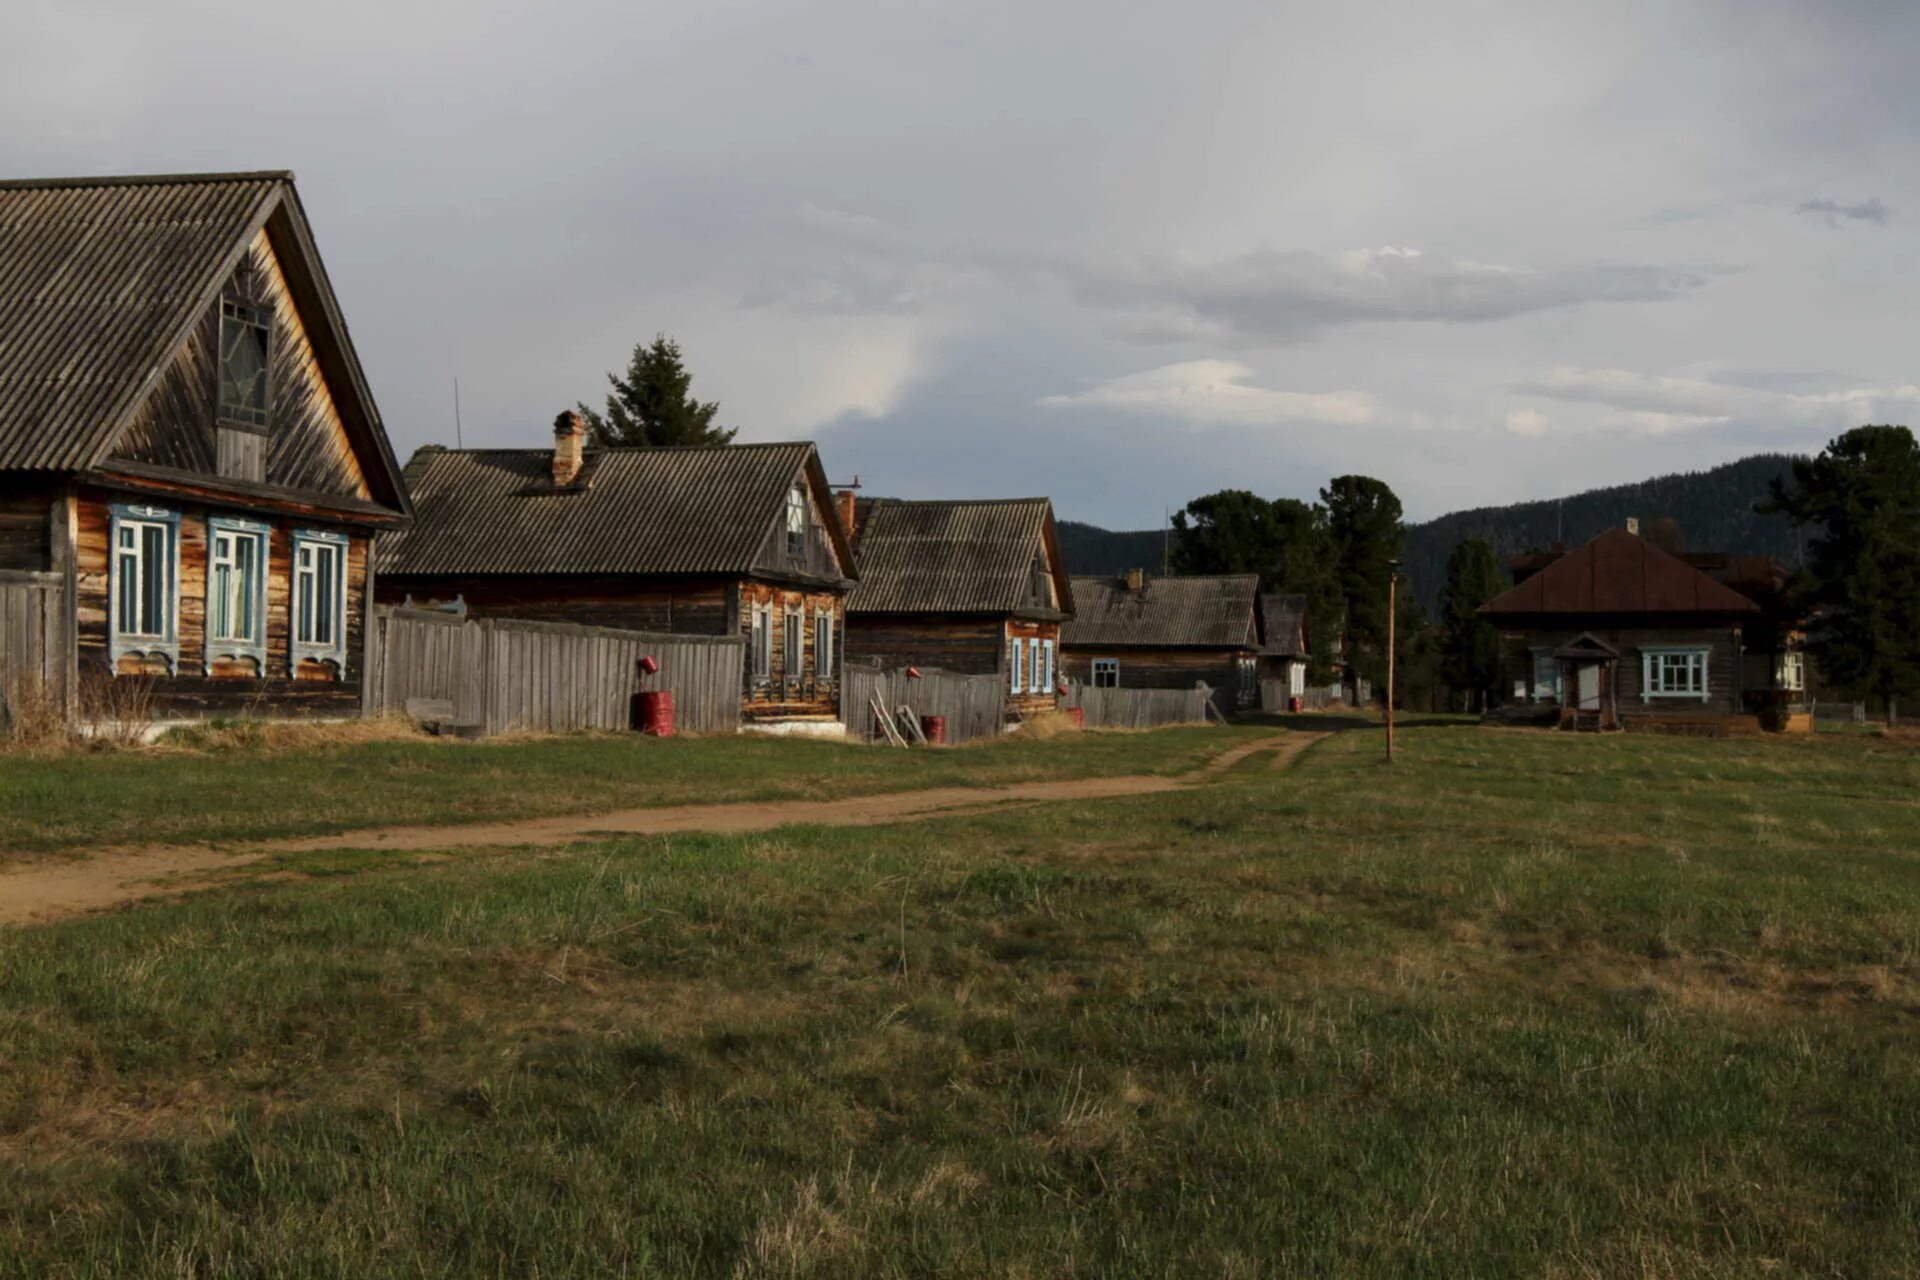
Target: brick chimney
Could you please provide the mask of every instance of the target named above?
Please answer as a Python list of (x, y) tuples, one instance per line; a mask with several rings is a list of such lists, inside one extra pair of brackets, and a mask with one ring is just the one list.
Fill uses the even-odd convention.
[(570, 410), (560, 413), (553, 424), (555, 437), (551, 468), (553, 482), (556, 487), (566, 487), (574, 482), (582, 469), (584, 450), (587, 434), (587, 422), (578, 412)]
[(851, 483), (840, 487), (835, 493), (835, 506), (840, 520), (849, 540), (857, 540), (857, 494), (860, 487), (859, 475), (855, 475)]
[(1126, 577), (1126, 587), (1129, 592), (1139, 592), (1143, 590), (1145, 585), (1145, 571), (1141, 567), (1128, 570)]

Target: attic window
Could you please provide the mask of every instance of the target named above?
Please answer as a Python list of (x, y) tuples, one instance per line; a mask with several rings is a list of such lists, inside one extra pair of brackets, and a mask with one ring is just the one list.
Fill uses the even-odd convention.
[(224, 299), (221, 303), (219, 393), (219, 419), (222, 424), (262, 429), (269, 426), (269, 361), (271, 328), (268, 310), (234, 299)]
[(805, 493), (800, 486), (796, 485), (789, 488), (786, 510), (786, 529), (787, 555), (794, 557), (803, 557), (806, 552), (807, 514)]

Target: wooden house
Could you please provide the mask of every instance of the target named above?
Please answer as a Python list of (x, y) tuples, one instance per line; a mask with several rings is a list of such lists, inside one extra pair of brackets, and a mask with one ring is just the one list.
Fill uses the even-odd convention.
[(1259, 580), (1256, 575), (1149, 577), (1143, 570), (1132, 570), (1123, 578), (1073, 577), (1074, 615), (1062, 629), (1063, 666), (1068, 677), (1097, 687), (1190, 688), (1200, 681), (1213, 688), (1222, 711), (1253, 706), (1258, 702), (1258, 669), (1261, 645)]
[(359, 710), (373, 537), (407, 520), (405, 488), (289, 172), (0, 182), (0, 592), (38, 592), (45, 609), (38, 653), (0, 653), (16, 674), (34, 667), (70, 708), (89, 690), (140, 687), (158, 719), (236, 712), (352, 714)]
[(884, 667), (931, 667), (969, 674), (997, 674), (1004, 682), (1009, 719), (1056, 709), (1060, 626), (1073, 612), (1072, 588), (1059, 550), (1050, 500), (1044, 498), (956, 501), (864, 500), (854, 504), (851, 493), (842, 495), (841, 510), (851, 516), (860, 582), (848, 599), (847, 652), (850, 659), (871, 661)]
[(1275, 681), (1283, 685), (1289, 698), (1305, 696), (1309, 652), (1307, 635), (1306, 596), (1299, 594), (1271, 593), (1262, 595), (1260, 602), (1262, 638), (1259, 661), (1260, 678), (1264, 681)]
[[(1716, 565), (1740, 582), (1754, 576), (1746, 557), (1705, 557), (1706, 569), (1623, 528), (1615, 528), (1572, 551), (1524, 558), (1517, 563), (1518, 583), (1482, 607), (1481, 613), (1502, 631), (1516, 703), (1547, 707), (1562, 726), (1612, 729), (1647, 723), (1724, 720), (1753, 710), (1749, 677), (1751, 648), (1784, 645), (1786, 636), (1758, 600), (1708, 571)], [(1784, 581), (1784, 575), (1762, 575), (1768, 583)], [(1769, 673), (1786, 663), (1766, 661)]]
[(813, 444), (791, 443), (675, 448), (591, 448), (583, 419), (569, 412), (557, 421), (552, 449), (420, 449), (405, 471), (417, 510), (414, 527), (382, 544), (378, 560), (379, 600), (427, 606), (458, 602), (477, 615), (567, 622), (630, 630), (746, 638), (741, 687), (743, 717), (750, 727), (831, 732), (837, 727), (845, 596), (855, 579), (853, 557)]

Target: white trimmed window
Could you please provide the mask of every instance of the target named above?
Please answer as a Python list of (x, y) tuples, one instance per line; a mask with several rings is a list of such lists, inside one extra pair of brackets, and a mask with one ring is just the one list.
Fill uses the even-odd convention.
[(208, 520), (207, 635), (209, 659), (228, 657), (252, 658), (257, 673), (265, 675), (265, 586), (268, 530), (265, 525), (245, 520), (216, 517)]
[(755, 605), (752, 610), (751, 657), (753, 678), (758, 681), (768, 681), (771, 677), (772, 629), (772, 612), (768, 605)]
[(1776, 684), (1779, 689), (1792, 692), (1803, 692), (1805, 688), (1805, 654), (1800, 651), (1789, 651), (1779, 655), (1776, 665)]
[(165, 656), (176, 671), (178, 663), (177, 624), (178, 544), (179, 514), (156, 507), (115, 505), (110, 512), (110, 660), (117, 665), (122, 656), (132, 653)]
[(803, 642), (805, 625), (802, 610), (796, 606), (790, 606), (785, 610), (783, 633), (783, 676), (789, 679), (798, 679), (802, 673)]
[(1050, 638), (1040, 641), (1044, 663), (1044, 678), (1041, 684), (1041, 691), (1051, 693), (1056, 687), (1056, 675), (1055, 656), (1056, 642)]
[(1091, 663), (1092, 685), (1098, 688), (1118, 688), (1120, 683), (1118, 658), (1094, 658)]
[(1706, 701), (1708, 697), (1708, 650), (1704, 647), (1643, 649), (1643, 698), (1691, 699)]
[(1025, 672), (1024, 668), (1025, 640), (1020, 637), (1013, 637), (1010, 643), (1010, 652), (1011, 692), (1016, 695), (1025, 692)]
[(1560, 694), (1560, 674), (1558, 661), (1548, 649), (1532, 649), (1534, 697), (1536, 701), (1558, 701)]
[(345, 653), (345, 574), (347, 546), (346, 537), (328, 532), (296, 531), (293, 542), (291, 666), (297, 671), (301, 663), (308, 660), (332, 662), (343, 668)]
[(814, 673), (817, 680), (831, 680), (834, 671), (833, 638), (833, 617), (829, 610), (817, 609), (814, 616)]

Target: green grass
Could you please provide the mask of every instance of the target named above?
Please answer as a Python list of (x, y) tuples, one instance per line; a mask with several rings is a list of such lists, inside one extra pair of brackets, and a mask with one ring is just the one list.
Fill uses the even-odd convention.
[(1281, 774), (1251, 760), (1205, 790), (863, 830), (792, 829), (756, 838), (673, 837), (428, 862), (356, 853), (282, 860), (269, 874), (165, 906), (5, 934), (0, 948), (0, 1273), (42, 1276), (781, 1275), (1900, 1276), (1920, 1270), (1920, 807), (1920, 754), (1870, 740), (1718, 741), (1409, 729), (1399, 766), (1383, 769), (1373, 732), (1329, 739)]
[(1214, 727), (1138, 733), (1096, 733), (1043, 740), (1016, 738), (956, 750), (903, 752), (857, 744), (741, 736), (660, 740), (629, 734), (469, 743), (423, 738), (352, 742), (294, 749), (163, 750), (44, 756), (0, 754), (0, 855), (114, 845), (299, 836), (394, 824), (474, 822), (690, 803), (832, 797), (948, 785), (991, 785), (1045, 778), (1186, 772), (1233, 743), (1272, 729)]

